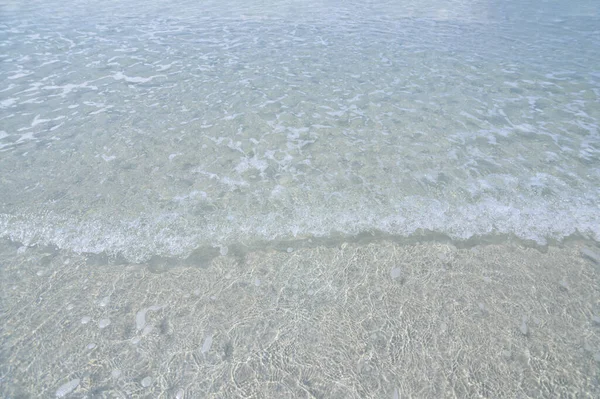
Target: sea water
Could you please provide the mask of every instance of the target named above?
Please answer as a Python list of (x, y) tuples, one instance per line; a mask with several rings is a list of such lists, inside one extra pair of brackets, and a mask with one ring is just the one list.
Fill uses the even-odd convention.
[(510, 1), (491, 0), (305, 1), (178, 0), (30, 1), (0, 0), (0, 397), (212, 397), (217, 398), (600, 397), (600, 12), (596, 0)]
[(400, 237), (436, 234), (459, 240), (482, 236), (514, 236), (539, 243), (577, 235), (597, 240), (600, 235), (600, 67), (600, 17), (594, 1), (550, 2), (452, 1), (271, 2), (213, 1), (147, 2), (111, 0), (96, 5), (80, 1), (2, 2), (0, 25), (0, 236), (27, 245), (49, 245), (78, 252), (117, 255), (138, 263), (154, 256), (187, 257), (194, 249), (377, 232)]

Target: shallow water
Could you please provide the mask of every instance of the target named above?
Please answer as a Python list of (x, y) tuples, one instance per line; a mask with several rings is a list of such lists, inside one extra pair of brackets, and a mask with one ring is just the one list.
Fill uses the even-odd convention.
[(555, 1), (540, 7), (514, 2), (465, 1), (433, 2), (323, 2), (307, 5), (294, 1), (248, 5), (243, 2), (197, 2), (140, 4), (130, 1), (109, 1), (96, 8), (84, 2), (46, 2), (6, 3), (2, 7), (0, 90), (1, 100), (0, 166), (3, 189), (0, 193), (0, 235), (20, 243), (52, 245), (68, 250), (124, 256), (128, 261), (144, 261), (153, 256), (185, 257), (198, 248), (336, 235), (349, 236), (375, 231), (398, 236), (437, 234), (460, 240), (478, 236), (511, 235), (541, 243), (574, 235), (598, 239), (600, 232), (600, 136), (598, 131), (600, 83), (600, 18), (593, 1), (567, 6)]
[[(411, 1), (177, 1), (106, 0), (101, 5), (79, 0), (27, 2), (0, 0), (0, 265), (1, 309), (0, 393), (13, 397), (24, 395), (95, 397), (159, 396), (260, 397), (467, 397), (593, 396), (600, 388), (599, 293), (600, 229), (600, 12), (595, 0), (558, 1), (441, 0)], [(419, 383), (419, 373), (433, 375), (434, 385)], [(243, 383), (235, 379), (244, 362)]]
[(142, 398), (393, 398), (402, 397), (437, 398), (520, 398), (563, 397), (596, 398), (600, 393), (600, 250), (591, 243), (574, 242), (564, 247), (550, 246), (546, 252), (511, 244), (478, 246), (459, 249), (448, 243), (398, 244), (382, 241), (370, 243), (298, 249), (292, 252), (268, 250), (251, 252), (242, 257), (220, 256), (202, 267), (186, 264), (155, 274), (144, 264), (88, 264), (86, 256), (0, 242), (0, 304), (0, 391), (3, 397)]

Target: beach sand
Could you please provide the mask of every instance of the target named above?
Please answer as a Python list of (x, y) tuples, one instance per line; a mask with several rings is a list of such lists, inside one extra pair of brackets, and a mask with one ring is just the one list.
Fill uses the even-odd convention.
[(575, 397), (600, 397), (600, 265), (587, 255), (600, 252), (593, 242), (573, 242), (541, 249), (510, 243), (458, 248), (451, 244), (434, 242), (403, 244), (382, 240), (365, 244), (352, 243), (285, 250), (257, 250), (235, 256), (221, 256), (197, 265), (180, 264), (158, 273), (146, 265), (91, 262), (86, 256), (47, 249), (29, 248), (3, 243), (0, 253), (0, 396), (7, 398), (50, 397), (95, 398), (316, 398)]

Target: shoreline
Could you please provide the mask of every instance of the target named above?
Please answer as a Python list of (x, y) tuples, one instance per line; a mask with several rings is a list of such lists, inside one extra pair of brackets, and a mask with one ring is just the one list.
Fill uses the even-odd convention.
[(0, 246), (5, 246), (51, 253), (62, 253), (66, 256), (84, 257), (87, 264), (98, 265), (108, 264), (115, 265), (137, 264), (148, 265), (156, 272), (163, 272), (175, 267), (202, 267), (221, 256), (233, 256), (240, 259), (250, 253), (269, 251), (291, 252), (302, 249), (329, 248), (338, 248), (343, 245), (364, 245), (388, 243), (403, 246), (426, 244), (448, 245), (457, 249), (470, 249), (478, 246), (497, 245), (506, 245), (532, 249), (545, 253), (552, 247), (563, 248), (574, 246), (591, 248), (594, 252), (600, 252), (600, 241), (579, 232), (558, 239), (545, 238), (543, 243), (533, 240), (526, 240), (514, 234), (491, 234), (459, 240), (445, 234), (432, 231), (420, 231), (408, 236), (391, 234), (377, 230), (373, 230), (354, 235), (335, 233), (325, 237), (308, 235), (290, 239), (260, 240), (249, 242), (237, 242), (220, 245), (201, 245), (181, 256), (177, 255), (152, 255), (140, 261), (128, 259), (122, 253), (103, 251), (98, 253), (65, 249), (53, 244), (28, 244), (6, 237), (0, 237)]

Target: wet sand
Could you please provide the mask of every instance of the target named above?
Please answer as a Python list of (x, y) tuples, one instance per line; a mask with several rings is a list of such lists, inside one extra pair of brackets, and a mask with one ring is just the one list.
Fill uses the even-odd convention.
[(99, 398), (145, 397), (150, 398), (305, 398), (580, 397), (600, 397), (600, 265), (581, 251), (600, 252), (593, 243), (574, 242), (542, 251), (517, 244), (498, 244), (459, 249), (452, 245), (435, 243), (403, 244), (379, 242), (299, 249), (291, 251), (259, 250), (240, 256), (220, 256), (201, 266), (178, 266), (157, 274), (146, 265), (118, 264), (90, 264), (83, 255), (6, 245), (0, 250), (0, 396), (10, 398), (42, 397)]

